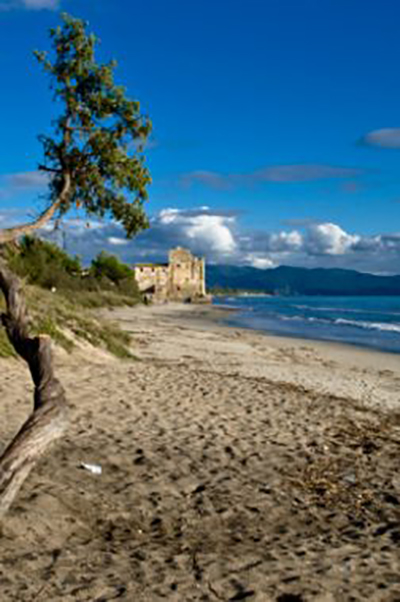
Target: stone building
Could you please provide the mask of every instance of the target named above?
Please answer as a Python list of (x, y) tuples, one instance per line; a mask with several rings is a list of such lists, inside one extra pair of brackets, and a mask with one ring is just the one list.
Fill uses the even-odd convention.
[(134, 268), (135, 278), (139, 286), (139, 290), (155, 301), (190, 301), (194, 302), (203, 301), (208, 301), (209, 297), (206, 294), (205, 281), (205, 263), (204, 259), (193, 256), (189, 250), (178, 247), (169, 251), (169, 260), (168, 264), (156, 264), (150, 263), (136, 264)]

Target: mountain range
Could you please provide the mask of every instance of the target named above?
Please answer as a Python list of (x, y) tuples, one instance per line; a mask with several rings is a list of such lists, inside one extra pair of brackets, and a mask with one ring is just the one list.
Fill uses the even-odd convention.
[(219, 265), (208, 265), (206, 271), (206, 283), (208, 289), (227, 289), (235, 291), (247, 291), (286, 295), (315, 295), (338, 296), (365, 296), (386, 295), (391, 296), (400, 295), (400, 275), (389, 276), (368, 274), (346, 269), (327, 269), (319, 268), (311, 269), (296, 267), (282, 266), (272, 269), (261, 269), (245, 266)]

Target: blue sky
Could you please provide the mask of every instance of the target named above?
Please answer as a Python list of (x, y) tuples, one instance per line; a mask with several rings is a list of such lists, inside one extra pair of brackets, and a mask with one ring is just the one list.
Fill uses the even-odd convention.
[(6, 224), (39, 210), (43, 180), (35, 172), (42, 153), (36, 135), (49, 130), (54, 110), (46, 79), (32, 57), (32, 49), (48, 49), (48, 29), (59, 21), (60, 9), (88, 20), (91, 28), (102, 40), (98, 54), (99, 60), (118, 59), (117, 78), (150, 116), (155, 127), (147, 154), (153, 181), (147, 208), (152, 220), (152, 229), (132, 243), (125, 243), (118, 225), (93, 223), (89, 232), (74, 219), (66, 222), (70, 249), (88, 257), (104, 246), (130, 261), (142, 257), (161, 259), (170, 244), (186, 244), (212, 261), (243, 263), (265, 268), (280, 264), (347, 267), (378, 272), (400, 272), (400, 153), (399, 2), (395, 0), (151, 0), (140, 3), (132, 0), (0, 0), (0, 71), (3, 83), (0, 104), (2, 143), (0, 171), (0, 215)]

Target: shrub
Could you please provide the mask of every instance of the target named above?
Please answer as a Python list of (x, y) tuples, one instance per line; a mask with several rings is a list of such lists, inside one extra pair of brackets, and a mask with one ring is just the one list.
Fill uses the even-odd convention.
[(25, 277), (28, 283), (47, 289), (54, 289), (70, 298), (76, 297), (77, 303), (80, 296), (87, 301), (84, 305), (92, 305), (97, 307), (108, 304), (107, 296), (100, 293), (114, 294), (113, 305), (125, 304), (128, 298), (137, 303), (142, 300), (131, 268), (116, 257), (103, 252), (94, 259), (89, 270), (83, 270), (79, 257), (71, 257), (55, 244), (30, 236), (25, 236), (18, 246), (9, 246), (7, 254), (10, 268), (20, 276)]
[(70, 256), (55, 244), (30, 236), (24, 236), (18, 247), (14, 247), (9, 250), (8, 258), (11, 269), (21, 276), (26, 278), (30, 284), (36, 284), (45, 288), (51, 289), (52, 287), (61, 288), (71, 288), (78, 282), (81, 276), (82, 268), (81, 263), (79, 258)]
[(122, 262), (115, 256), (102, 251), (92, 262), (90, 270), (90, 275), (103, 285), (104, 288), (107, 281), (117, 288), (119, 293), (125, 295), (131, 295), (135, 297), (139, 297), (139, 293), (136, 281), (135, 280), (133, 270), (127, 265)]
[(123, 263), (115, 256), (102, 251), (92, 262), (90, 271), (94, 277), (100, 279), (104, 277), (117, 284), (121, 281), (133, 276), (133, 273), (129, 266)]

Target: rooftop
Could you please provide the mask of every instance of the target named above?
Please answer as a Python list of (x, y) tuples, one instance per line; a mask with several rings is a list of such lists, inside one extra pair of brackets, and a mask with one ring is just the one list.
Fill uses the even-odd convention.
[(168, 267), (168, 263), (136, 263), (134, 267)]

